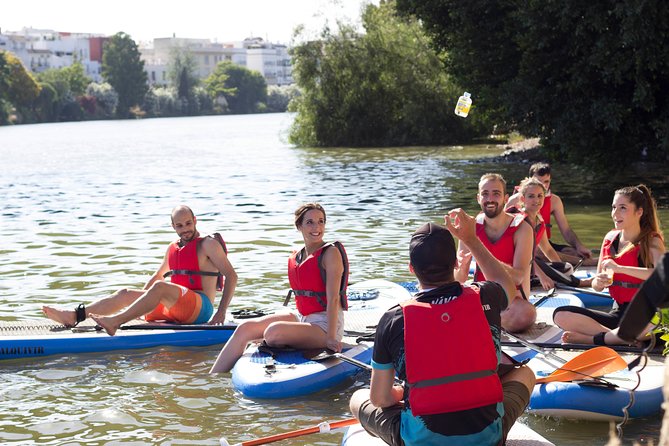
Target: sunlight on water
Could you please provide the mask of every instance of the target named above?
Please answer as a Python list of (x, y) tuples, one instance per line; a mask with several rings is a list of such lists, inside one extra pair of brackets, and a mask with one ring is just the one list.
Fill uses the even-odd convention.
[[(351, 283), (375, 277), (398, 281), (412, 280), (407, 267), (407, 241), (413, 230), (425, 221), (440, 221), (446, 210), (459, 206), (475, 212), (476, 183), (482, 172), (501, 171), (513, 185), (527, 173), (527, 165), (474, 162), (470, 159), (496, 155), (501, 149), (490, 145), (372, 149), (296, 149), (284, 142), (290, 118), (289, 114), (49, 124), (0, 128), (0, 152), (3, 158), (0, 185), (3, 191), (2, 230), (0, 234), (0, 320), (42, 319), (41, 306), (46, 303), (70, 307), (104, 296), (121, 287), (142, 287), (163, 257), (167, 244), (175, 238), (169, 219), (170, 209), (181, 202), (194, 208), (202, 234), (220, 231), (228, 243), (230, 258), (240, 277), (233, 307), (279, 306), (288, 284), (285, 272), (287, 256), (302, 240), (293, 225), (293, 210), (304, 201), (321, 201), (328, 212), (328, 238), (342, 240), (351, 260)], [(0, 443), (50, 443), (217, 444), (221, 435), (235, 442), (348, 417), (349, 395), (368, 383), (368, 374), (328, 392), (282, 401), (251, 401), (231, 389), (230, 375), (208, 376), (219, 347), (181, 349), (157, 349), (5, 361), (0, 364)], [(588, 245), (596, 249), (612, 223), (608, 215), (612, 191), (628, 181), (619, 177), (613, 185), (594, 175), (565, 167), (555, 167), (554, 188), (564, 199), (573, 228)], [(525, 416), (526, 422), (559, 444), (603, 444), (608, 428), (607, 424), (554, 422)], [(629, 438), (658, 434), (658, 419), (632, 421), (625, 431)], [(650, 174), (667, 221), (667, 173)], [(284, 443), (337, 445), (341, 435), (317, 435)]]

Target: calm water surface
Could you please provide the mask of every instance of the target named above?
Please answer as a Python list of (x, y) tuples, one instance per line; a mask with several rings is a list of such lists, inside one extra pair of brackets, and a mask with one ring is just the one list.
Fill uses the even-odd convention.
[[(406, 245), (411, 232), (425, 221), (438, 221), (447, 209), (460, 206), (474, 212), (477, 177), (488, 171), (500, 171), (514, 184), (527, 173), (527, 165), (470, 161), (500, 153), (499, 147), (489, 146), (370, 149), (297, 149), (284, 142), (291, 116), (278, 115), (236, 116), (51, 124), (0, 128), (1, 188), (3, 192), (0, 239), (0, 320), (39, 319), (43, 302), (70, 307), (105, 295), (120, 287), (141, 287), (159, 264), (167, 244), (175, 237), (168, 220), (171, 207), (182, 202), (194, 208), (202, 234), (220, 230), (226, 239), (240, 279), (233, 305), (240, 307), (278, 305), (287, 286), (285, 268), (287, 255), (302, 240), (292, 225), (292, 212), (301, 202), (317, 200), (328, 210), (328, 238), (343, 240), (351, 259), (351, 282), (380, 277), (395, 281), (412, 280), (407, 269)], [(207, 375), (219, 348), (162, 349), (0, 362), (0, 444), (217, 444), (221, 435), (235, 442), (348, 417), (347, 405), (350, 395), (369, 381), (365, 375), (336, 389), (300, 399), (268, 402), (247, 400), (231, 389), (230, 374)], [(612, 179), (557, 165), (553, 189), (565, 199), (571, 224), (586, 243), (596, 249), (611, 225), (608, 210), (614, 188), (646, 178), (660, 199), (663, 220), (667, 222), (667, 172), (649, 167)], [(607, 424), (545, 420), (526, 416), (522, 420), (559, 445), (604, 444)], [(658, 438), (659, 418), (630, 422), (625, 429), (626, 439)], [(284, 444), (338, 445), (341, 434), (307, 436)]]

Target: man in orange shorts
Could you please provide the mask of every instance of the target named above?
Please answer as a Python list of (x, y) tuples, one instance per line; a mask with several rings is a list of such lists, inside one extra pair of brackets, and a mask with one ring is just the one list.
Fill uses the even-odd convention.
[[(107, 297), (92, 303), (87, 307), (81, 304), (74, 310), (65, 310), (47, 306), (43, 306), (43, 312), (47, 317), (68, 327), (74, 326), (88, 317), (92, 317), (109, 335), (114, 335), (122, 324), (144, 315), (147, 321), (162, 320), (184, 324), (223, 323), (237, 283), (237, 274), (228, 259), (225, 244), (219, 234), (201, 238), (196, 228), (197, 220), (189, 206), (180, 205), (173, 209), (171, 215), (172, 226), (180, 239), (170, 244), (159, 268), (151, 277), (142, 290), (134, 289), (122, 289)], [(213, 309), (217, 289), (222, 289), (222, 299), (215, 315)]]

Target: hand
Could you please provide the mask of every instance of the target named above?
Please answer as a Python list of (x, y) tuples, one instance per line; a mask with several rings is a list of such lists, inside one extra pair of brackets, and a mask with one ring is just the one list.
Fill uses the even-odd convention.
[(586, 259), (592, 258), (592, 251), (584, 246), (580, 245), (576, 248), (577, 254)]
[(545, 275), (538, 275), (541, 284), (543, 289), (546, 291), (551, 289), (555, 287), (555, 282), (549, 277)]
[(620, 265), (617, 264), (614, 260), (609, 258), (609, 259), (602, 260), (601, 265), (603, 273), (607, 270), (610, 270), (614, 272), (620, 272)]
[(341, 352), (342, 348), (341, 342), (335, 339), (329, 338), (326, 341), (326, 348), (335, 352)]
[(217, 312), (208, 323), (208, 325), (214, 325), (223, 324), (225, 323), (225, 319), (226, 313), (224, 312)]
[(612, 283), (612, 279), (606, 272), (602, 272), (597, 274), (592, 281), (592, 288), (598, 291), (602, 291), (605, 288), (609, 287)]
[(470, 216), (461, 208), (457, 208), (448, 212), (448, 213), (444, 218), (447, 229), (456, 237), (465, 244), (469, 241), (476, 239), (476, 222), (475, 218)]
[(466, 269), (468, 274), (471, 263), (472, 257), (472, 253), (468, 251), (465, 252), (458, 250), (456, 257), (457, 261), (456, 267), (455, 269), (459, 270)]

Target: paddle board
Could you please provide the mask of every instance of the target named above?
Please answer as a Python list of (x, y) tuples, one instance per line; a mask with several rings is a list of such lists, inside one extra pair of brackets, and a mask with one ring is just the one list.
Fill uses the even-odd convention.
[[(652, 358), (643, 370), (636, 368), (631, 371), (626, 369), (605, 376), (604, 379), (617, 386), (612, 388), (585, 382), (553, 382), (535, 385), (527, 411), (533, 414), (561, 418), (600, 421), (619, 421), (623, 419), (623, 408), (630, 403), (631, 391), (640, 379), (638, 388), (634, 391), (633, 404), (628, 408), (629, 418), (647, 417), (659, 413), (663, 402), (664, 364), (660, 358)], [(546, 360), (539, 355), (527, 363), (537, 376), (546, 376), (556, 369), (555, 361)], [(552, 351), (567, 361), (579, 352)], [(628, 363), (637, 356), (623, 353), (622, 358)]]
[[(554, 446), (554, 444), (527, 426), (516, 421), (512, 427), (508, 435), (506, 446)], [(382, 440), (367, 433), (360, 424), (355, 424), (347, 428), (342, 441), (342, 446), (378, 446), (387, 445)]]
[[(281, 398), (301, 396), (331, 387), (358, 373), (362, 369), (335, 358), (322, 361), (312, 361), (304, 356), (314, 356), (299, 350), (277, 350), (270, 353), (259, 349), (259, 343), (250, 344), (231, 371), (233, 387), (248, 397), (257, 398)], [(385, 311), (400, 302), (411, 298), (411, 294), (398, 284), (379, 279), (366, 281), (350, 286), (348, 291), (349, 309), (345, 314), (345, 332), (350, 335), (344, 338), (345, 345), (343, 354), (364, 363), (370, 363), (372, 354), (372, 344), (368, 342), (356, 343), (356, 336), (374, 333), (376, 324)]]
[(115, 336), (109, 336), (103, 331), (96, 330), (94, 322), (86, 321), (74, 328), (66, 328), (51, 321), (36, 320), (32, 321), (0, 322), (0, 360), (36, 357), (61, 354), (74, 354), (118, 350), (141, 349), (162, 346), (203, 346), (224, 343), (229, 339), (237, 325), (233, 323), (220, 326), (186, 325), (178, 325), (162, 323), (131, 323), (137, 329), (119, 329)]

